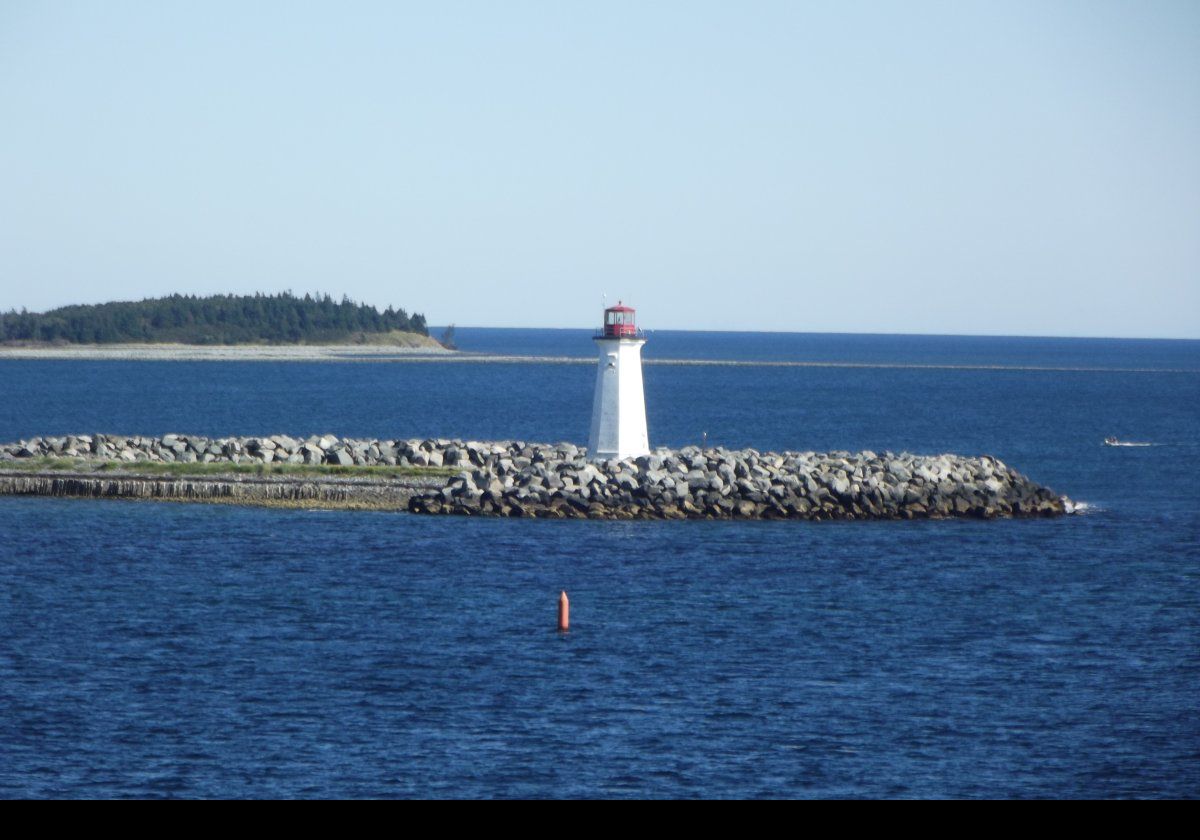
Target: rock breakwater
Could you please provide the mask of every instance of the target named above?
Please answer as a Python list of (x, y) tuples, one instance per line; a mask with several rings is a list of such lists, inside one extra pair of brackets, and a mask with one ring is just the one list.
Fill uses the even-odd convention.
[[(1051, 516), (1072, 512), (1072, 503), (991, 457), (862, 452), (766, 452), (690, 447), (666, 450), (632, 460), (589, 462), (585, 449), (569, 443), (483, 442), (440, 439), (370, 440), (315, 436), (303, 440), (283, 435), (215, 439), (195, 436), (127, 437), (104, 434), (38, 438), (0, 446), (0, 463), (38, 457), (118, 462), (136, 470), (138, 462), (228, 463), (438, 467), (450, 473), (410, 483), (390, 500), (415, 513), (563, 518), (907, 519), (962, 517), (989, 518)], [(346, 500), (380, 485), (377, 480), (363, 479), (327, 492)], [(182, 494), (227, 492), (216, 488), (184, 490)], [(259, 479), (269, 485), (283, 478)]]
[(687, 447), (622, 461), (588, 462), (584, 450), (568, 444), (547, 447), (512, 443), (504, 453), (454, 477), (440, 490), (415, 494), (408, 509), (423, 513), (581, 518), (726, 519), (912, 519), (916, 518), (1050, 516), (1070, 512), (1071, 503), (990, 457), (932, 456), (870, 452), (780, 453)]
[(446, 462), (449, 441), (421, 440), (379, 440), (341, 439), (333, 435), (316, 435), (301, 439), (285, 435), (213, 438), (169, 433), (160, 437), (83, 434), (38, 438), (0, 445), (0, 462), (31, 458), (65, 458), (129, 463), (205, 463), (428, 467), (455, 466), (453, 456)]

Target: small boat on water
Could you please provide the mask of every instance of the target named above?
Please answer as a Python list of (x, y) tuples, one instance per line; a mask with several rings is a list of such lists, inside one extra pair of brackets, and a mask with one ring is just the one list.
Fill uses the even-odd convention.
[(1111, 436), (1104, 439), (1104, 445), (1109, 446), (1132, 447), (1148, 447), (1153, 445), (1152, 443), (1144, 442), (1137, 442), (1121, 441), (1116, 438)]

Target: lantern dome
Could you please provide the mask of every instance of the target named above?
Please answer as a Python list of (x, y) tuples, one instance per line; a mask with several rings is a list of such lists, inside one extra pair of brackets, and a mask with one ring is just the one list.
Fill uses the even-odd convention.
[(618, 305), (605, 309), (602, 332), (605, 338), (637, 337), (635, 310), (618, 302)]

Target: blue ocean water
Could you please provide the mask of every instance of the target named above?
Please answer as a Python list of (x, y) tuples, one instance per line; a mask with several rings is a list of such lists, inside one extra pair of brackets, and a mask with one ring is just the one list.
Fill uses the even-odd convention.
[[(829, 362), (960, 366), (985, 365), (1055, 367), (1108, 367), (1197, 371), (1197, 341), (1181, 340), (1062, 338), (1049, 337), (933, 336), (866, 334), (707, 332), (650, 329), (643, 355), (648, 359), (694, 359), (752, 361)], [(536, 356), (594, 356), (590, 339), (595, 331), (586, 329), (520, 329), (455, 327), (455, 342), (463, 352)], [(429, 334), (440, 337), (445, 327), (432, 327)]]
[[(692, 367), (650, 364), (645, 371), (651, 442), (803, 449), (989, 453), (1092, 508), (1084, 515), (1053, 521), (862, 523), (525, 521), (103, 501), (0, 498), (0, 796), (1087, 796), (1195, 796), (1200, 788), (1200, 445), (1200, 342), (651, 333), (647, 357), (936, 365), (952, 367)], [(594, 370), (588, 365), (511, 363), (245, 363), (0, 361), (0, 439), (71, 432), (443, 436), (585, 441)], [(457, 330), (464, 350), (590, 356), (587, 331)], [(559, 589), (572, 595), (572, 632), (562, 637), (552, 628)], [(1101, 446), (1106, 434), (1157, 445), (1126, 449)]]

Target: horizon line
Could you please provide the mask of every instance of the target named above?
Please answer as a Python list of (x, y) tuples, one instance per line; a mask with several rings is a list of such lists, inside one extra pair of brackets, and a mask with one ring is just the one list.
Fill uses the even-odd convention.
[[(1017, 338), (1044, 339), (1142, 341), (1177, 341), (1200, 342), (1200, 335), (1194, 337), (1176, 336), (1101, 335), (1090, 334), (1056, 335), (1033, 333), (939, 333), (872, 331), (804, 330), (742, 329), (688, 328), (653, 328), (639, 327), (643, 332), (718, 333), (738, 334), (755, 333), (770, 335), (870, 336), (909, 337), (982, 338)], [(450, 327), (457, 329), (551, 330), (562, 331), (596, 331), (596, 326), (539, 327), (535, 326), (505, 326), (447, 323), (426, 323), (430, 331), (446, 329)]]

